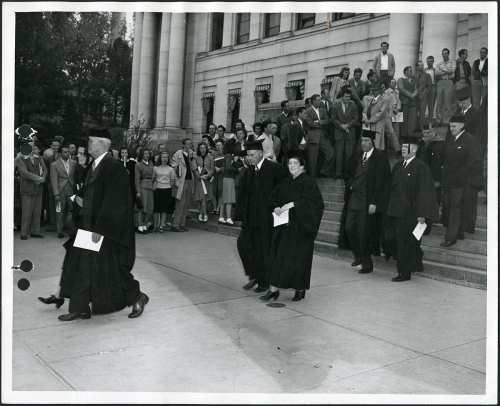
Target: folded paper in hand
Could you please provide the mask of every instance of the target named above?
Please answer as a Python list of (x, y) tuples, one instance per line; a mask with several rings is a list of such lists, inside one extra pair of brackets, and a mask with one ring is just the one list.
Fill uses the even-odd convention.
[(391, 118), (391, 121), (394, 122), (402, 123), (403, 121), (403, 112), (399, 112)]
[(414, 230), (413, 229), (413, 234), (417, 240), (420, 240), (427, 226), (427, 224), (425, 223), (418, 223)]
[(280, 216), (277, 215), (273, 212), (274, 227), (276, 227), (284, 224), (288, 224), (289, 220), (289, 210), (285, 210)]
[(104, 237), (101, 236), (99, 242), (95, 243), (92, 240), (92, 232), (86, 231), (87, 230), (78, 229), (74, 244), (74, 247), (81, 248), (94, 251), (99, 252), (103, 241)]

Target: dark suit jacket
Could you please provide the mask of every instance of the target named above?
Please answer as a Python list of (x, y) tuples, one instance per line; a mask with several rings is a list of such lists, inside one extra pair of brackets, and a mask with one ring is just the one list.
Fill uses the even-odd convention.
[[(471, 83), (471, 67), (468, 61), (464, 61), (464, 68), (465, 78), (466, 82), (470, 85)], [(457, 62), (454, 76), (453, 83), (459, 82), (460, 78), (460, 67), (458, 62)]]
[(284, 153), (287, 153), (289, 151), (293, 151), (300, 150), (299, 146), (304, 138), (305, 136), (305, 130), (300, 124), (298, 120), (286, 125), (283, 129), (287, 128), (286, 137), (285, 136), (285, 131), (283, 131), (282, 143)]
[[(346, 113), (344, 114), (342, 107), (342, 103), (335, 104), (332, 110), (332, 121), (334, 128), (334, 136), (335, 140), (341, 140), (344, 135), (346, 135), (346, 138), (351, 140), (356, 139), (356, 133), (354, 129), (355, 126), (358, 121), (358, 110), (354, 103), (350, 102), (347, 105)], [(349, 134), (339, 127), (344, 124), (349, 124)]]
[(483, 76), (486, 77), (488, 76), (488, 59), (485, 60), (482, 71), (479, 70), (480, 59), (478, 59), (473, 62), (472, 73), (471, 71), (472, 76), (472, 79), (479, 80), (481, 80)]
[[(307, 127), (306, 141), (309, 143), (319, 143), (321, 136), (327, 134), (327, 130), (325, 130), (330, 124), (330, 120), (325, 109), (320, 108), (318, 109), (320, 116), (319, 118), (312, 106), (306, 109), (307, 115), (306, 117)], [(319, 123), (314, 121), (319, 120)]]
[(20, 194), (29, 195), (38, 195), (43, 193), (43, 182), (38, 185), (35, 184), (36, 181), (40, 181), (40, 178), (46, 179), (48, 172), (43, 159), (40, 157), (34, 157), (34, 163), (32, 164), (30, 158), (26, 159), (22, 156), (15, 159), (15, 164), (18, 169), (20, 177)]
[(291, 121), (291, 117), (290, 114), (287, 116), (286, 116), (282, 113), (280, 113), (277, 118), (276, 120), (278, 129), (276, 135), (279, 137), (277, 138), (281, 138), (281, 130), (283, 126)]
[(76, 168), (78, 164), (76, 162), (69, 159), (68, 162), (70, 170), (69, 171), (69, 175), (65, 168), (61, 158), (60, 158), (51, 165), (50, 175), (50, 179), (54, 195), (59, 195), (68, 182), (71, 185), (72, 191), (75, 183), (74, 177)]
[(427, 97), (427, 93), (429, 88), (432, 84), (432, 80), (431, 75), (425, 72), (417, 72), (414, 76), (416, 88), (418, 91), (418, 96), (420, 100), (422, 100)]
[(398, 79), (397, 83), (399, 91), (399, 95), (401, 103), (401, 105), (404, 105), (408, 103), (408, 101), (412, 102), (414, 100), (410, 99), (409, 95), (414, 93), (416, 88), (415, 89), (416, 81), (412, 80), (410, 84), (409, 80), (405, 77)]
[(332, 110), (332, 101), (328, 101), (328, 108), (327, 108), (324, 100), (322, 100), (322, 103), (321, 108), (325, 110), (327, 113), (329, 118), (331, 118)]
[(483, 160), (480, 148), (476, 137), (464, 131), (456, 142), (452, 142), (453, 137), (447, 138), (445, 142), (444, 155), (442, 159), (443, 163), (441, 173), (441, 187), (450, 188), (462, 188), (469, 184), (479, 187), (482, 187), (484, 183), (483, 174)]
[(365, 82), (362, 80), (359, 81), (357, 86), (356, 87), (354, 78), (350, 78), (348, 82), (351, 88), (351, 89), (355, 95), (353, 93), (353, 97), (357, 97), (361, 101), (365, 95)]

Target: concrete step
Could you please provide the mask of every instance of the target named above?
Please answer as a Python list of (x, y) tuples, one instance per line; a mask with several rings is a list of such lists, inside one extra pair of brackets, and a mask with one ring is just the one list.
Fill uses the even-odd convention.
[(334, 202), (324, 201), (325, 211), (333, 211), (341, 213), (343, 209), (344, 203), (345, 202)]
[[(467, 240), (458, 240), (456, 244), (451, 247), (452, 250), (467, 253), (487, 256), (487, 243), (484, 241), (465, 239)], [(429, 247), (437, 248), (445, 240), (442, 236), (435, 235), (431, 234), (423, 237), (422, 242), (422, 246)]]
[(319, 187), (320, 186), (324, 185), (339, 186), (344, 186), (344, 181), (343, 179), (323, 178), (318, 178), (315, 180)]
[(325, 210), (323, 214), (322, 221), (333, 221), (340, 222), (341, 220), (341, 212), (337, 211)]
[[(466, 240), (464, 241), (470, 240), (487, 241), (487, 230), (485, 229), (476, 227), (475, 232), (474, 234), (466, 233)], [(446, 228), (441, 224), (434, 224), (436, 225), (432, 225), (431, 233), (429, 234), (434, 235), (444, 237), (444, 236), (446, 232)]]
[(322, 193), (322, 194), (329, 193), (344, 194), (345, 186), (327, 185), (318, 185), (319, 188)]
[[(473, 269), (466, 267), (438, 263), (427, 260), (423, 260), (424, 268), (424, 272), (420, 272), (415, 274), (421, 276), (445, 281), (471, 287), (478, 288), (485, 290), (487, 285), (487, 276), (486, 271), (482, 270)], [(316, 253), (333, 257), (336, 259), (345, 259), (348, 263), (353, 260), (352, 254), (349, 250), (339, 249), (337, 245), (316, 240), (314, 246)], [(380, 269), (396, 272), (396, 262), (392, 258), (388, 261), (382, 256), (380, 257), (373, 257), (374, 267)], [(354, 267), (353, 270), (357, 271)]]
[(344, 203), (344, 194), (342, 193), (322, 193), (323, 198), (324, 202), (331, 202)]
[(338, 233), (340, 229), (340, 222), (334, 221), (322, 220), (320, 226), (320, 231), (335, 232), (337, 232)]

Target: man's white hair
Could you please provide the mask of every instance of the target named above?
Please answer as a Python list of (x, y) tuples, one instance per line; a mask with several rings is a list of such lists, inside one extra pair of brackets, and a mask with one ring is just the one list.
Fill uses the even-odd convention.
[(92, 136), (92, 138), (94, 138), (99, 141), (103, 149), (109, 150), (109, 149), (111, 145), (111, 140), (110, 140), (106, 138), (96, 137)]

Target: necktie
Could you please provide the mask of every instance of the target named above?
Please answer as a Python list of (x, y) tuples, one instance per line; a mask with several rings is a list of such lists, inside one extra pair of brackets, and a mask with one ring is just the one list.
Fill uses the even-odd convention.
[(365, 164), (368, 158), (367, 157), (367, 153), (365, 152), (362, 163)]
[(374, 102), (374, 99), (371, 100), (373, 101), (371, 101), (367, 111), (367, 118), (370, 119), (371, 117), (372, 106)]
[(405, 160), (403, 164), (403, 167), (406, 168), (407, 164), (408, 164), (406, 160)]
[(259, 170), (259, 167), (257, 166), (255, 166), (255, 174), (258, 174)]
[(463, 110), (461, 110), (461, 115), (464, 115), (465, 113), (465, 111)]
[(96, 163), (95, 160), (92, 164), (92, 171), (94, 171), (96, 167)]
[(452, 143), (456, 142), (457, 138), (458, 137), (454, 136), (452, 142)]
[(346, 111), (346, 106), (343, 102), (342, 104), (343, 112), (345, 115)]

